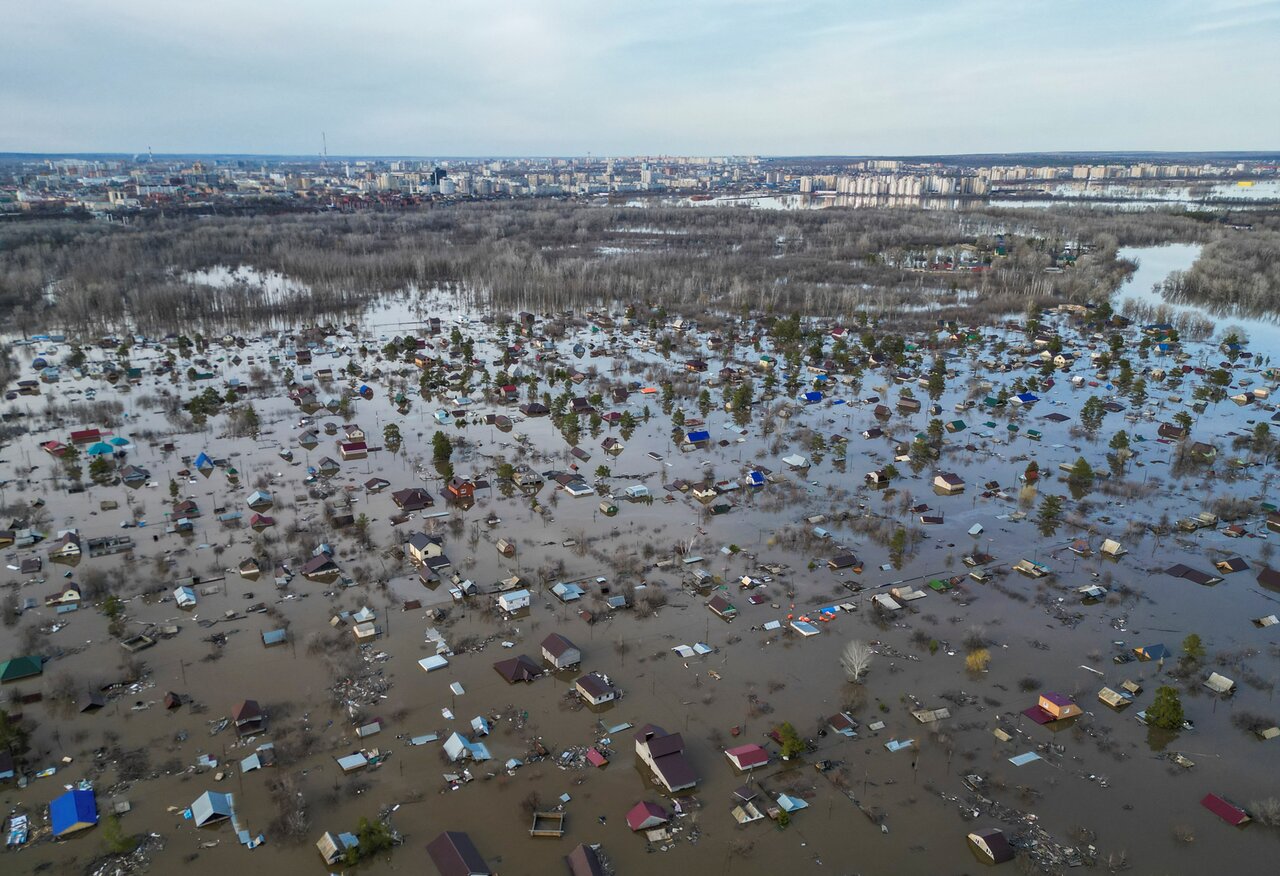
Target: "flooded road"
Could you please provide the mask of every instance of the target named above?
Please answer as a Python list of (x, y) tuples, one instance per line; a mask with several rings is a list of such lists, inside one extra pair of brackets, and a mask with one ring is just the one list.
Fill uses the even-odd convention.
[[(601, 843), (619, 873), (708, 870), (718, 873), (963, 874), (982, 870), (964, 844), (969, 829), (1001, 825), (1011, 836), (1038, 825), (1059, 845), (1095, 849), (1098, 870), (1125, 857), (1135, 873), (1200, 873), (1223, 860), (1264, 860), (1276, 841), (1267, 828), (1229, 829), (1197, 804), (1211, 790), (1244, 805), (1273, 795), (1280, 750), (1232, 724), (1246, 712), (1275, 720), (1276, 640), (1250, 620), (1277, 611), (1277, 598), (1254, 581), (1272, 546), (1256, 514), (1241, 539), (1213, 529), (1156, 536), (1142, 526), (1199, 513), (1217, 496), (1267, 501), (1272, 467), (1181, 469), (1155, 429), (1185, 407), (1153, 381), (1146, 401), (1110, 415), (1096, 440), (1076, 431), (1084, 398), (1119, 393), (1058, 378), (1032, 407), (980, 405), (1011, 378), (981, 363), (987, 353), (955, 356), (939, 416), (966, 424), (947, 436), (942, 459), (877, 490), (865, 485), (933, 416), (896, 412), (905, 385), (869, 371), (858, 385), (836, 381), (820, 404), (757, 411), (743, 432), (717, 403), (706, 415), (710, 446), (681, 453), (659, 397), (637, 393), (600, 409), (630, 411), (640, 423), (614, 459), (599, 444), (619, 428), (582, 429), (583, 462), (545, 417), (529, 418), (472, 388), (473, 405), (420, 397), (413, 367), (374, 361), (377, 347), (430, 313), (476, 337), (476, 357), (492, 363), (499, 354), (474, 312), (408, 296), (369, 313), (355, 331), (324, 339), (308, 372), (333, 368), (332, 381), (311, 380), (322, 400), (343, 390), (348, 362), (363, 361), (373, 399), (353, 398), (348, 418), (316, 411), (319, 447), (298, 444), (300, 413), (279, 384), (248, 393), (263, 426), (257, 439), (230, 436), (223, 415), (196, 432), (175, 432), (161, 398), (203, 388), (149, 375), (127, 393), (72, 375), (9, 403), (31, 430), (5, 448), (5, 506), (34, 512), (50, 534), (75, 525), (84, 537), (132, 533), (133, 554), (82, 560), (74, 569), (48, 562), (39, 577), (6, 570), (5, 581), (41, 604), (0, 632), (3, 653), (17, 656), (33, 621), (63, 624), (34, 643), (51, 658), (42, 676), (4, 689), (46, 698), (21, 708), (33, 726), (33, 765), (60, 768), (23, 789), (0, 784), (0, 803), (38, 813), (68, 783), (91, 778), (104, 815), (113, 799), (129, 800), (124, 830), (160, 834), (151, 869), (212, 876), (240, 866), (292, 875), (327, 872), (312, 843), (386, 811), (406, 846), (360, 867), (369, 872), (432, 872), (422, 848), (441, 830), (466, 830), (497, 873), (557, 873), (575, 843)], [(608, 383), (653, 386), (696, 356), (745, 368), (758, 383), (760, 348), (713, 349), (702, 334), (682, 335), (669, 360), (634, 333), (581, 328), (555, 343), (565, 366), (599, 371), (576, 395)], [(620, 501), (614, 518), (600, 512), (600, 494), (574, 499), (550, 484), (528, 494), (504, 485), (479, 489), (472, 507), (446, 504), (429, 443), (438, 427), (458, 440), (454, 471), (493, 482), (502, 461), (548, 471), (611, 469), (601, 493), (643, 482), (658, 499), (651, 504)], [(122, 461), (149, 469), (148, 486), (95, 486), (74, 495), (41, 444), (90, 425), (75, 389), (123, 403), (110, 432), (132, 440)], [(1158, 739), (1135, 719), (1176, 662), (1113, 663), (1139, 646), (1163, 643), (1175, 654), (1189, 631), (1205, 639), (1210, 667), (1241, 681), (1235, 697), (1220, 700), (1192, 681), (1182, 698), (1196, 730)], [(634, 755), (633, 730), (649, 722), (679, 733), (700, 780), (670, 842), (649, 842), (626, 828), (625, 813), (641, 799), (672, 807)], [(42, 600), (67, 581), (99, 578), (124, 600), (129, 632), (176, 623), (179, 633), (136, 655), (147, 673), (92, 713), (58, 702), (57, 694), (130, 678), (128, 658), (96, 608), (56, 615)], [(1129, 490), (1093, 489), (1088, 509), (1046, 537), (1034, 524), (1041, 494), (1068, 492), (1059, 467), (1083, 456), (1104, 472), (1108, 437), (1122, 427), (1135, 439)], [(509, 686), (491, 664), (524, 653), (540, 663), (539, 642), (558, 631), (583, 650), (582, 670), (607, 672), (625, 696), (598, 714), (569, 696), (574, 673)], [(517, 573), (535, 590), (527, 616), (501, 618), (485, 596), (455, 604), (447, 582), (424, 587), (399, 546), (414, 531), (441, 535), (455, 571), (484, 590)], [(358, 422), (379, 447), (386, 424), (397, 423), (405, 445), (342, 464), (327, 482), (331, 509), (349, 494), (351, 515), (368, 517), (370, 548), (330, 524), (306, 471), (336, 450), (324, 423)], [(809, 803), (783, 830), (770, 820), (737, 826), (731, 793), (745, 782), (721, 751), (744, 740), (769, 745), (775, 759), (749, 781), (769, 801), (784, 791)], [(303, 562), (325, 541), (353, 588), (295, 577), (285, 591), (234, 571), (248, 557)], [(475, 716), (493, 718), (492, 761), (469, 765), (474, 781), (453, 787), (439, 741), (411, 747), (410, 737), (468, 731)], [(4, 855), (5, 872), (79, 868), (103, 852), (101, 829)], [(282, 343), (266, 338), (242, 348), (210, 346), (216, 387), (288, 366)], [(227, 826), (196, 831), (180, 812), (205, 790), (234, 793), (239, 820), (267, 844), (247, 851)], [(1223, 401), (1196, 416), (1194, 436), (1221, 443), (1224, 460), (1262, 412)], [(1020, 714), (1045, 690), (1071, 695), (1087, 714), (1055, 733)], [(761, 465), (774, 473), (764, 486), (723, 491), (724, 514), (665, 484), (737, 480)], [(310, 824), (295, 842), (282, 834), (270, 783), (293, 774)], [(266, 732), (247, 743), (210, 731), (244, 698), (256, 699), (270, 716)], [(689, 590), (694, 567), (717, 576), (739, 615), (726, 624)], [(1202, 570), (1235, 555), (1252, 567), (1208, 588), (1162, 572), (1177, 562)], [(216, 512), (242, 510), (255, 487), (272, 492), (275, 527), (259, 533)], [(170, 479), (202, 508), (191, 534), (165, 533)], [(531, 839), (528, 802), (550, 809), (567, 793), (564, 839)], [(977, 550), (994, 555), (995, 577), (936, 593), (927, 583), (968, 573), (960, 558)], [(839, 655), (850, 639), (873, 642), (878, 652), (863, 685), (845, 681)], [(1188, 252), (1142, 252), (1129, 296), (1185, 262)], [(787, 720), (817, 747), (798, 762), (782, 762), (766, 734)], [(391, 492), (410, 485), (429, 488), (437, 504), (396, 526)], [(364, 647), (332, 617), (369, 606), (382, 635)], [(848, 603), (811, 638), (785, 630), (788, 617)], [(1138, 703), (1117, 714), (1096, 700), (1099, 688), (1140, 682)], [(344, 776), (334, 759), (362, 748), (391, 754), (379, 767)], [(280, 765), (244, 774), (235, 765), (267, 740), (280, 748)], [(873, 607), (871, 596), (906, 586), (928, 594), (889, 614)], [(458, 652), (441, 671), (423, 672), (432, 627)], [(182, 612), (168, 595), (185, 575), (201, 577), (197, 607)], [(903, 526), (916, 544), (897, 565), (880, 533)], [(862, 725), (853, 740), (828, 731), (826, 719), (846, 710)], [(931, 486), (937, 470), (960, 474), (965, 492), (939, 496)], [(583, 764), (581, 751), (605, 738), (613, 757), (602, 769)], [(1036, 581), (1008, 569), (1023, 558), (1048, 565), (1057, 575)], [(587, 597), (567, 606), (550, 592), (561, 580), (583, 583)], [(469, 425), (437, 427), (434, 410), (465, 408)], [(857, 555), (863, 572), (829, 570), (827, 561), (846, 550)], [(964, 668), (971, 640), (991, 653), (986, 671)], [(643, 610), (608, 611), (604, 599), (626, 589)], [(962, 782), (976, 772), (1000, 810), (979, 802)], [(1096, 582), (1112, 591), (1102, 602), (1082, 605), (1078, 588)], [(199, 452), (229, 461), (205, 477), (190, 467)], [(1119, 539), (1129, 551), (1116, 561), (1098, 555), (1103, 538)], [(1025, 490), (1018, 480), (1033, 457), (1046, 478)], [(607, 356), (573, 358), (573, 343), (608, 345)], [(149, 370), (162, 353), (138, 346), (130, 361)], [(911, 712), (944, 707), (951, 717), (922, 725)], [(483, 423), (486, 412), (513, 416), (510, 433)], [(685, 659), (671, 648), (702, 642), (714, 651)], [(44, 345), (17, 351), (25, 378)], [(1214, 347), (1193, 345), (1191, 362), (1217, 362)], [(288, 642), (265, 648), (260, 634), (284, 627)], [(383, 731), (361, 740), (354, 728), (378, 718)], [(794, 471), (781, 458), (803, 452), (813, 465)], [(413, 400), (405, 415), (390, 400), (404, 386)], [(1254, 352), (1273, 356), (1270, 340), (1250, 332)], [(43, 554), (46, 545), (12, 551), (6, 562)], [(1176, 750), (1197, 764), (1187, 771), (1162, 756)], [(162, 707), (168, 690), (190, 699), (175, 711)], [(698, 416), (696, 396), (679, 398), (685, 417)], [(772, 579), (757, 590), (742, 590), (741, 576)], [(1008, 759), (1034, 750), (1042, 759), (1019, 767)], [(517, 544), (510, 559), (494, 547), (504, 536)], [(896, 411), (878, 421), (872, 395)], [(202, 753), (219, 759), (216, 769), (194, 767)], [(377, 494), (363, 486), (377, 476), (391, 485)], [(1011, 343), (1021, 336), (989, 328), (990, 337)], [(1155, 352), (1143, 367), (1174, 364)], [(916, 743), (891, 753), (891, 739)]]

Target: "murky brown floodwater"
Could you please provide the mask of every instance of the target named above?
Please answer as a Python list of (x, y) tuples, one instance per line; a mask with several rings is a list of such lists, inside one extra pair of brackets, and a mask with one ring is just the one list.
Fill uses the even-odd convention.
[[(367, 871), (433, 872), (422, 848), (442, 829), (466, 830), (498, 873), (564, 873), (563, 857), (579, 842), (601, 843), (619, 872), (958, 874), (983, 870), (964, 845), (966, 831), (1000, 821), (961, 818), (965, 773), (986, 773), (996, 801), (1032, 813), (1053, 839), (1070, 846), (1077, 827), (1093, 831), (1100, 858), (1126, 853), (1135, 874), (1200, 873), (1227, 861), (1267, 861), (1276, 841), (1267, 828), (1229, 829), (1197, 804), (1210, 791), (1245, 805), (1274, 793), (1279, 749), (1231, 726), (1234, 713), (1276, 715), (1274, 635), (1249, 620), (1276, 611), (1276, 599), (1244, 571), (1211, 588), (1152, 572), (1180, 561), (1209, 572), (1213, 559), (1239, 554), (1258, 569), (1270, 548), (1254, 520), (1249, 538), (1233, 540), (1209, 529), (1194, 537), (1124, 537), (1131, 552), (1116, 563), (1097, 558), (1101, 537), (1123, 534), (1126, 522), (1196, 514), (1213, 495), (1268, 498), (1259, 468), (1231, 483), (1169, 476), (1170, 446), (1152, 442), (1171, 409), (1153, 384), (1148, 405), (1165, 410), (1122, 427), (1145, 437), (1134, 479), (1160, 479), (1160, 491), (1128, 506), (1096, 498), (1091, 557), (1078, 559), (1064, 548), (1084, 531), (1065, 525), (1052, 539), (1007, 515), (1019, 509), (1016, 480), (1031, 453), (1047, 472), (1083, 453), (1102, 469), (1106, 440), (1081, 444), (1043, 415), (1059, 410), (1073, 418), (1087, 393), (1060, 381), (1020, 423), (1044, 432), (1039, 444), (1006, 433), (1007, 414), (951, 413), (970, 377), (991, 378), (975, 361), (959, 359), (961, 378), (942, 399), (943, 417), (968, 421), (941, 464), (970, 485), (960, 497), (935, 496), (930, 469), (904, 477), (894, 498), (863, 487), (863, 474), (891, 462), (891, 442), (862, 439), (874, 405), (810, 406), (761, 439), (759, 415), (742, 444), (722, 411), (708, 417), (713, 438), (730, 444), (684, 455), (673, 451), (659, 399), (612, 466), (612, 488), (698, 478), (709, 460), (718, 479), (736, 478), (754, 463), (774, 469), (780, 483), (733, 496), (734, 511), (710, 517), (688, 496), (647, 506), (626, 503), (612, 520), (599, 513), (597, 499), (538, 492), (555, 519), (539, 519), (525, 496), (482, 490), (473, 508), (391, 528), (391, 490), (423, 482), (438, 496), (441, 484), (429, 464), (435, 404), (416, 399), (408, 416), (393, 412), (382, 380), (372, 401), (355, 400), (353, 416), (379, 445), (383, 425), (397, 421), (406, 439), (403, 450), (344, 465), (332, 484), (356, 489), (354, 513), (370, 517), (374, 552), (327, 530), (303, 483), (307, 466), (334, 452), (327, 436), (309, 453), (296, 446), (298, 410), (284, 396), (250, 397), (265, 425), (257, 442), (208, 432), (172, 436), (177, 453), (138, 440), (127, 461), (147, 467), (159, 487), (92, 487), (75, 497), (51, 487), (54, 463), (37, 445), (91, 423), (41, 420), (47, 400), (96, 385), (99, 401), (115, 395), (102, 380), (70, 378), (5, 407), (30, 413), (34, 431), (3, 450), (6, 504), (45, 499), (49, 532), (76, 525), (85, 537), (119, 533), (131, 505), (143, 508), (135, 558), (86, 559), (73, 571), (122, 570), (131, 628), (173, 622), (182, 632), (137, 655), (149, 668), (143, 689), (114, 696), (100, 713), (70, 715), (49, 700), (23, 709), (35, 726), (34, 766), (75, 759), (53, 777), (0, 786), (0, 803), (36, 814), (70, 782), (92, 776), (105, 813), (118, 774), (95, 768), (95, 749), (145, 749), (151, 770), (181, 769), (117, 789), (132, 805), (123, 827), (163, 836), (151, 872), (214, 876), (239, 867), (291, 875), (325, 872), (312, 842), (401, 802), (391, 819), (407, 845)], [(410, 572), (382, 551), (421, 527), (442, 533), (455, 568), (482, 585), (564, 562), (563, 581), (615, 576), (611, 562), (619, 552), (661, 560), (682, 540), (728, 583), (740, 616), (728, 625), (680, 590), (681, 564), (641, 576), (670, 600), (652, 619), (621, 612), (592, 626), (540, 589), (528, 617), (502, 624), (477, 607), (455, 610), (443, 586), (433, 592), (406, 578), (382, 590), (366, 583)], [(638, 800), (666, 801), (634, 761), (630, 732), (615, 733), (610, 766), (561, 769), (549, 759), (504, 774), (506, 759), (527, 757), (536, 738), (554, 753), (592, 743), (624, 721), (680, 731), (702, 780), (672, 845), (660, 849), (627, 830), (624, 814)], [(1196, 729), (1167, 744), (1197, 762), (1188, 772), (1162, 760), (1133, 714), (1149, 705), (1161, 671), (1154, 663), (1113, 665), (1111, 655), (1159, 641), (1175, 650), (1192, 629), (1205, 639), (1213, 667), (1243, 682), (1232, 700), (1183, 694)], [(762, 791), (801, 794), (810, 804), (781, 831), (769, 820), (739, 828), (730, 817), (732, 790), (743, 783), (720, 752), (735, 725), (752, 742), (786, 719), (812, 738), (830, 715), (847, 706), (865, 725), (857, 740), (829, 735), (795, 768), (776, 762), (752, 777)], [(391, 688), (361, 716), (385, 721), (381, 735), (357, 741), (349, 715), (330, 702), (333, 661), (307, 647), (336, 611), (366, 605), (377, 611), (384, 634), (368, 651)], [(329, 597), (326, 586), (296, 578), (282, 602), (269, 577), (249, 582), (229, 570), (255, 552), (255, 533), (217, 522), (215, 505), (250, 513), (243, 500), (265, 474), (276, 499), (272, 555), (305, 557), (324, 539), (360, 585)], [(63, 674), (94, 687), (120, 677), (125, 656), (96, 610), (67, 614), (45, 649), (65, 651), (38, 678), (7, 686), (20, 693), (52, 692)], [(553, 630), (569, 635), (584, 651), (583, 669), (608, 672), (626, 696), (601, 713), (568, 707), (572, 674), (510, 687), (490, 666), (520, 652), (539, 659), (538, 642)], [(297, 738), (304, 723), (320, 735), (313, 754), (284, 770), (299, 772), (312, 828), (300, 846), (272, 834), (271, 769), (241, 775), (233, 764), (264, 740)], [(924, 598), (886, 621), (842, 583), (872, 588), (968, 572), (959, 559), (976, 546), (1007, 564), (1033, 557), (1059, 572), (1053, 586), (1011, 575)], [(829, 518), (830, 539), (770, 537), (787, 528), (806, 533), (810, 515), (872, 512), (914, 523), (904, 508), (919, 501), (946, 514), (901, 570), (879, 571), (889, 552)], [(522, 729), (502, 720), (486, 741), (495, 760), (470, 768), (477, 781), (447, 791), (440, 743), (408, 747), (409, 736), (468, 730), (472, 716), (528, 713)], [(201, 450), (231, 460), (242, 480), (230, 486), (222, 470), (181, 485), (204, 510), (192, 536), (164, 535), (168, 479)], [(4, 872), (73, 871), (103, 852), (101, 827), (62, 843), (44, 842), (1, 858)], [(198, 832), (176, 812), (206, 790), (231, 791), (245, 826), (268, 841), (253, 852), (238, 845), (229, 826)], [(1018, 715), (1036, 696), (1018, 687), (1025, 677), (1075, 697), (1088, 713), (1075, 727), (1054, 733)], [(800, 479), (778, 459), (803, 449), (773, 438), (802, 426), (851, 438), (843, 471), (829, 452)], [(462, 431), (475, 448), (454, 461), (459, 474), (493, 472), (497, 454), (516, 462), (514, 434), (472, 425)], [(858, 604), (810, 639), (757, 629), (788, 614), (790, 585), (798, 613), (838, 601)], [(245, 698), (257, 699), (272, 717), (268, 732), (246, 747), (207, 728)], [(567, 361), (650, 385), (662, 360), (622, 341), (618, 357)], [(189, 613), (138, 595), (189, 574), (224, 580)], [(563, 839), (530, 839), (523, 801), (535, 792), (547, 806), (567, 792), (568, 831)], [(546, 419), (520, 421), (536, 469), (567, 468), (567, 447)], [(452, 642), (494, 639), (430, 675), (416, 665), (433, 624)], [(165, 417), (134, 406), (168, 384), (149, 377), (122, 400), (130, 416), (116, 434), (166, 433)], [(850, 638), (884, 643), (862, 689), (844, 683), (838, 660)], [(1223, 402), (1199, 417), (1196, 437), (1248, 432), (1257, 411)], [(258, 636), (282, 622), (264, 613), (198, 626), (266, 600), (289, 625), (291, 644), (266, 650)], [(1096, 692), (1127, 677), (1145, 684), (1139, 704), (1118, 715), (1098, 702)], [(764, 590), (770, 601), (752, 607), (734, 582), (765, 562), (787, 567)], [(977, 676), (965, 672), (963, 639), (977, 625), (992, 642), (990, 671)], [(363, 746), (391, 753), (382, 767), (346, 778), (333, 759)], [(46, 563), (43, 585), (8, 570), (5, 580), (39, 601), (61, 583), (65, 567)], [(1131, 595), (1084, 607), (1074, 590), (1096, 576)], [(43, 605), (0, 634), (0, 651), (19, 654), (22, 625), (55, 617)], [(838, 575), (825, 568), (840, 543), (865, 561), (862, 575)], [(232, 763), (227, 780), (185, 772), (203, 752)], [(405, 596), (451, 609), (447, 624), (398, 607)], [(896, 416), (885, 431), (908, 440), (930, 418)], [(168, 689), (187, 694), (203, 708), (166, 711), (160, 702)], [(952, 717), (926, 728), (909, 712), (946, 705)], [(687, 661), (669, 649), (699, 640), (719, 650)], [(867, 807), (882, 810), (887, 833), (862, 815), (836, 781)], [(584, 429), (588, 474), (606, 457)], [(392, 482), (388, 491), (367, 497), (359, 485), (377, 475)], [(519, 543), (515, 559), (500, 557), (492, 544), (503, 535)], [(1038, 748), (1046, 759), (1017, 768), (1007, 758)], [(833, 396), (865, 399), (882, 377)], [(250, 369), (221, 362), (217, 385)], [(981, 497), (979, 484), (995, 480), (1009, 496)], [(889, 753), (889, 739), (915, 739), (918, 749)], [(845, 770), (822, 775), (810, 763), (840, 760)], [(998, 723), (1016, 733), (1007, 745), (991, 736)], [(379, 325), (408, 315), (389, 310), (369, 317)], [(145, 366), (155, 350), (134, 349), (133, 363)], [(1173, 830), (1186, 825), (1195, 842), (1178, 843)], [(740, 346), (740, 364), (753, 364), (757, 353)], [(347, 631), (338, 648), (361, 654)], [(588, 543), (588, 551), (561, 546), (567, 537)], [(310, 532), (286, 541), (295, 522)], [(938, 640), (936, 654), (912, 637)], [(311, 367), (346, 365), (342, 355)], [(275, 453), (293, 447), (292, 467)], [(12, 551), (9, 561), (45, 551)], [(264, 361), (268, 346), (245, 350)], [(1111, 414), (1104, 435), (1122, 424)], [(224, 633), (225, 647), (203, 640)]]

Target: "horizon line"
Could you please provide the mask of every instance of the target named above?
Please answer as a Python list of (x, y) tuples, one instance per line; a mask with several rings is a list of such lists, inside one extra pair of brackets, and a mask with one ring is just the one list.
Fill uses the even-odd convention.
[(0, 160), (103, 157), (133, 159), (142, 157), (161, 158), (303, 159), (321, 161), (374, 160), (450, 160), (471, 161), (494, 160), (569, 160), (602, 161), (621, 158), (715, 158), (736, 159), (752, 158), (762, 161), (832, 161), (958, 159), (1006, 157), (1125, 156), (1198, 156), (1245, 157), (1257, 159), (1280, 158), (1280, 149), (1165, 150), (1153, 149), (1102, 149), (1098, 150), (1053, 150), (914, 153), (858, 153), (844, 154), (804, 153), (784, 154), (711, 152), (586, 154), (482, 154), (356, 153), (333, 155), (307, 153), (187, 151), (158, 152), (130, 151), (0, 151)]

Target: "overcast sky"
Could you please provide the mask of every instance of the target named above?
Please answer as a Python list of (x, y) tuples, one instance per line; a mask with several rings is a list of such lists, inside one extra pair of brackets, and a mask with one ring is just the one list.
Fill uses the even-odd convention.
[(1207, 150), (1280, 148), (1280, 0), (628, 0), (363, 0), (222, 0), (207, 4), (154, 0), (0, 0), (0, 151), (221, 152), (315, 154), (325, 131), (333, 155), (907, 154), (1077, 150)]

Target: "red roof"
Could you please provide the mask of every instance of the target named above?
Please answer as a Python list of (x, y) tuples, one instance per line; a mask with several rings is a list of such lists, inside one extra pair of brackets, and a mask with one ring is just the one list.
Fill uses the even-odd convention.
[(1212, 794), (1208, 794), (1200, 801), (1201, 805), (1218, 816), (1226, 822), (1235, 826), (1240, 826), (1250, 821), (1250, 816), (1243, 810), (1231, 804), (1219, 796)]
[(748, 769), (758, 766), (762, 766), (768, 763), (769, 758), (768, 751), (756, 744), (748, 744), (726, 750), (726, 754), (742, 769)]
[(645, 801), (639, 803), (628, 812), (626, 818), (629, 828), (636, 831), (664, 823), (668, 820), (668, 815), (662, 807), (654, 803)]

